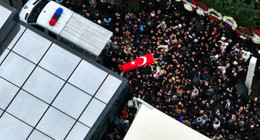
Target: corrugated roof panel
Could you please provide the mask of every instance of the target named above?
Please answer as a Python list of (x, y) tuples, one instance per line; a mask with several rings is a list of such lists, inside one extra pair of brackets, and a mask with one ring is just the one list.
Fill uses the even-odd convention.
[(60, 35), (61, 37), (66, 38), (70, 40), (79, 47), (90, 52), (92, 54), (96, 56), (99, 56), (101, 52), (104, 48), (106, 44), (109, 40), (113, 33), (110, 31), (87, 19), (79, 15), (74, 13), (64, 28)]

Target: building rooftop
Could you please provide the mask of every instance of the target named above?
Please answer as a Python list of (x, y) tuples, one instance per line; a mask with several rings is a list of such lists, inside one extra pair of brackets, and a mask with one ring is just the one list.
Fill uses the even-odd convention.
[[(1, 139), (84, 139), (87, 135), (91, 135), (95, 130), (106, 114), (127, 83), (126, 79), (118, 75), (99, 64), (64, 45), (24, 23), (21, 23), (16, 26), (19, 32), (11, 33), (1, 47), (5, 49), (0, 57), (0, 129)], [(10, 11), (5, 15), (1, 13), (0, 18), (10, 15)], [(0, 7), (0, 11), (6, 8)]]
[(211, 139), (202, 134), (196, 131), (175, 119), (169, 116), (157, 109), (146, 103), (140, 105), (140, 109), (138, 110), (133, 122), (130, 127), (125, 137), (124, 136), (124, 140), (160, 140), (158, 139), (165, 140), (209, 140)]

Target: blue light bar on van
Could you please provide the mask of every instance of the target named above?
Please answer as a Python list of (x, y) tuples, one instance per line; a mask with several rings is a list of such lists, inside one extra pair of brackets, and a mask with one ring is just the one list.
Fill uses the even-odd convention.
[(58, 8), (55, 13), (56, 15), (57, 13), (60, 17), (63, 11), (63, 9), (62, 8)]
[(63, 9), (62, 8), (58, 8), (51, 19), (49, 23), (51, 26), (54, 26), (58, 20), (61, 15), (63, 11)]

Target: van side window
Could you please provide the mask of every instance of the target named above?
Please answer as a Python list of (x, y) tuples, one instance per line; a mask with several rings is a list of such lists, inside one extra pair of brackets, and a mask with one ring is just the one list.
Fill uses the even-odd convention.
[(48, 35), (53, 38), (56, 39), (57, 39), (57, 35), (50, 31), (48, 31)]
[(38, 25), (30, 25), (37, 29), (43, 32), (44, 32), (44, 28), (43, 28)]

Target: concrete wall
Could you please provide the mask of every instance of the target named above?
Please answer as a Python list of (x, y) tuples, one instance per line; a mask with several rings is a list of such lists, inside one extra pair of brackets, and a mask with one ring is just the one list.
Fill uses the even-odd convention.
[(251, 88), (252, 84), (255, 71), (256, 63), (257, 65), (257, 58), (255, 57), (251, 57), (248, 70), (247, 72), (247, 76), (246, 79), (245, 84), (247, 87), (249, 91), (248, 92), (249, 95), (251, 92)]

